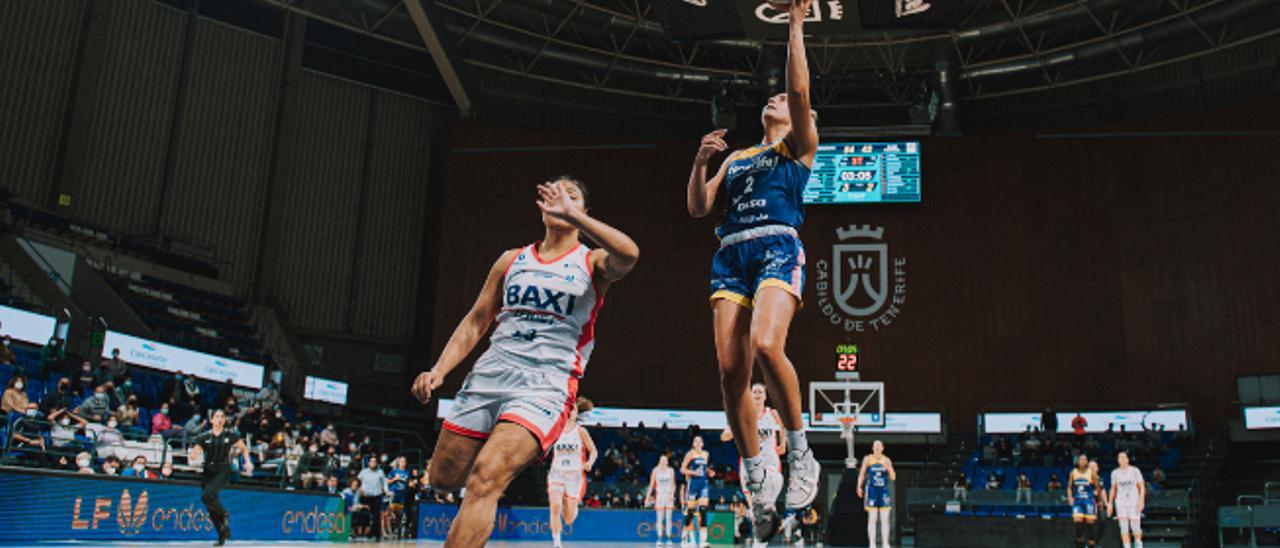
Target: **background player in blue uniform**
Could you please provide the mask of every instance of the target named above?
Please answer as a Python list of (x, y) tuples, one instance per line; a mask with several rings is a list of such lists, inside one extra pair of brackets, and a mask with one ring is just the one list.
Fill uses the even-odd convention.
[(388, 509), (383, 516), (383, 532), (397, 532), (397, 538), (404, 520), (404, 513), (406, 501), (406, 491), (410, 474), (407, 468), (407, 459), (402, 456), (395, 460), (388, 476), (389, 503)]
[(700, 532), (701, 546), (709, 546), (709, 541), (707, 534), (707, 508), (709, 504), (709, 480), (712, 475), (709, 460), (709, 453), (703, 449), (704, 442), (701, 436), (695, 436), (692, 442), (692, 448), (686, 454), (681, 465), (681, 472), (686, 478), (686, 506), (685, 519), (686, 529), (692, 537), (694, 531)]
[(1080, 454), (1077, 459), (1077, 467), (1071, 471), (1067, 487), (1068, 502), (1072, 510), (1072, 519), (1075, 524), (1077, 546), (1093, 545), (1096, 541), (1091, 538), (1092, 526), (1097, 516), (1096, 496), (1098, 479), (1096, 474), (1090, 470), (1088, 457), (1084, 454)]
[(864, 458), (859, 473), (857, 485), (858, 496), (864, 499), (864, 509), (868, 512), (867, 527), (870, 546), (875, 546), (876, 530), (876, 522), (880, 522), (882, 546), (888, 548), (890, 535), (890, 516), (892, 509), (890, 482), (896, 480), (896, 474), (891, 461), (884, 453), (884, 444), (879, 440), (875, 440), (872, 445), (872, 454)]
[(771, 537), (779, 523), (775, 504), (783, 482), (778, 471), (767, 468), (760, 453), (755, 412), (749, 393), (753, 365), (760, 364), (786, 430), (790, 479), (785, 501), (788, 508), (806, 507), (816, 496), (820, 469), (807, 444), (802, 421), (800, 388), (795, 369), (784, 352), (789, 326), (802, 298), (804, 251), (797, 232), (803, 221), (802, 198), (819, 140), (811, 104), (803, 25), (813, 0), (794, 0), (774, 5), (788, 11), (790, 32), (786, 73), (786, 92), (771, 97), (761, 113), (765, 132), (760, 145), (730, 153), (714, 177), (706, 178), (710, 157), (728, 149), (722, 129), (705, 135), (695, 158), (687, 189), (687, 205), (690, 215), (700, 218), (711, 213), (720, 193), (724, 217), (715, 231), (722, 243), (712, 262), (711, 303), (723, 402), (739, 453), (743, 457), (747, 488), (752, 495), (752, 514), (758, 539)]

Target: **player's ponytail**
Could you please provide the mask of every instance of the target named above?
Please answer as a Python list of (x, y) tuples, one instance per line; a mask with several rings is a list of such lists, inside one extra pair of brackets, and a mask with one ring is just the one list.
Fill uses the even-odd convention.
[(583, 414), (590, 412), (594, 407), (594, 405), (592, 401), (584, 397), (579, 396), (576, 401), (576, 405), (578, 413)]

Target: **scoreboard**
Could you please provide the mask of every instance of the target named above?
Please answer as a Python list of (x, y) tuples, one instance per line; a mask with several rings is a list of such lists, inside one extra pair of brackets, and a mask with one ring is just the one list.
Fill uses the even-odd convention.
[(915, 141), (900, 142), (832, 143), (819, 145), (809, 179), (803, 192), (804, 204), (827, 204), (893, 202), (920, 202), (921, 195), (920, 144)]

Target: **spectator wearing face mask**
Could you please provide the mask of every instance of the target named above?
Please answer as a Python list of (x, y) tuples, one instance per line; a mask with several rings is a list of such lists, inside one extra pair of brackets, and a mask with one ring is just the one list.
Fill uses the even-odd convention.
[(16, 356), (11, 347), (12, 338), (6, 334), (0, 341), (2, 341), (2, 345), (0, 345), (0, 364), (13, 365), (16, 361)]
[(121, 433), (118, 429), (118, 420), (113, 416), (108, 418), (104, 428), (97, 433), (95, 440), (98, 455), (114, 455), (118, 449), (122, 447), (125, 442)]
[(76, 457), (77, 472), (81, 474), (96, 474), (92, 467), (92, 458), (88, 452), (80, 452)]
[(104, 387), (100, 386), (95, 388), (92, 396), (84, 400), (76, 410), (76, 414), (91, 422), (100, 423), (105, 423), (106, 419), (110, 414), (110, 410), (109, 401)]
[(113, 381), (113, 386), (115, 386), (115, 400), (121, 402), (125, 402), (130, 398), (136, 396), (133, 384), (131, 379), (126, 379), (122, 382), (116, 383), (118, 382)]
[(56, 366), (62, 362), (65, 356), (61, 340), (55, 336), (50, 339), (47, 345), (42, 348), (40, 358), (40, 365), (41, 371), (53, 371)]
[(123, 471), (122, 477), (131, 477), (143, 479), (155, 479), (154, 474), (146, 469), (147, 460), (144, 455), (137, 455), (133, 460), (131, 466)]
[(71, 418), (75, 415), (68, 413), (62, 415), (53, 425), (50, 432), (50, 437), (55, 448), (62, 448), (76, 442), (76, 428), (80, 428), (84, 426), (83, 424), (77, 424), (73, 423)]
[(189, 437), (196, 436), (205, 430), (206, 426), (206, 420), (202, 412), (196, 409), (189, 420), (183, 425), (183, 432)]
[(29, 402), (23, 412), (25, 420), (16, 421), (13, 425), (12, 441), (19, 448), (27, 449), (36, 453), (42, 467), (47, 464), (45, 452), (46, 447), (44, 438), (44, 434), (48, 423), (41, 419), (37, 405)]
[(102, 466), (102, 474), (110, 476), (116, 476), (121, 467), (121, 463), (118, 457), (112, 455), (106, 458)]
[(129, 396), (125, 401), (115, 412), (115, 416), (121, 427), (126, 427), (130, 428), (135, 427), (138, 423), (140, 413), (136, 396)]
[(163, 480), (168, 480), (172, 479), (173, 475), (173, 468), (171, 462), (165, 462), (161, 467), (160, 474), (158, 479)]
[(170, 410), (169, 405), (166, 401), (151, 417), (152, 433), (153, 435), (157, 434), (161, 435), (166, 439), (172, 438), (181, 434), (181, 430), (173, 428), (172, 419), (169, 414)]
[(41, 402), (41, 410), (47, 420), (57, 423), (61, 422), (64, 418), (75, 422), (80, 426), (85, 426), (88, 422), (71, 411), (69, 401), (70, 381), (64, 378), (60, 380), (57, 389), (46, 394)]
[(83, 361), (80, 366), (71, 377), (71, 389), (74, 394), (78, 395), (82, 395), (94, 387), (94, 371), (89, 361)]
[(28, 398), (26, 392), (26, 377), (22, 375), (15, 375), (9, 379), (0, 402), (0, 408), (6, 417), (10, 414), (20, 414), (25, 413), (28, 407)]

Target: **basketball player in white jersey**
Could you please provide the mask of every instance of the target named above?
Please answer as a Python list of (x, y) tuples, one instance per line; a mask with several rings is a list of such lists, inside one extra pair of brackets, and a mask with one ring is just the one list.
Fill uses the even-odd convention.
[[(1143, 548), (1141, 522), (1141, 516), (1144, 509), (1146, 489), (1142, 473), (1137, 467), (1131, 466), (1127, 452), (1122, 451), (1117, 454), (1118, 468), (1112, 471), (1109, 498), (1110, 503), (1108, 513), (1109, 518), (1113, 513), (1120, 523), (1121, 538), (1124, 548)], [(1133, 540), (1132, 546), (1130, 539), (1131, 535)]]
[[(766, 481), (773, 481), (777, 484), (765, 490), (775, 493), (781, 489), (782, 477), (781, 458), (786, 452), (786, 438), (781, 435), (782, 423), (777, 411), (767, 405), (767, 391), (764, 383), (754, 383), (751, 387), (751, 396), (757, 412), (757, 430), (760, 446), (760, 454), (764, 459), (765, 464), (778, 472), (776, 475), (770, 474), (766, 476)], [(740, 458), (739, 467), (740, 484), (749, 508), (752, 504), (752, 496), (747, 484), (747, 477), (744, 462)], [(733, 440), (732, 429), (725, 429), (721, 435), (721, 440), (725, 442)]]
[(652, 471), (649, 485), (646, 491), (645, 504), (654, 508), (656, 516), (655, 530), (657, 538), (656, 546), (664, 546), (670, 542), (669, 537), (672, 526), (672, 513), (675, 505), (676, 487), (676, 481), (675, 470), (669, 464), (668, 456), (664, 454), (659, 457), (658, 463)]
[(581, 413), (589, 412), (593, 407), (589, 399), (579, 397), (563, 432), (553, 446), (552, 464), (548, 477), (548, 493), (550, 517), (550, 527), (555, 548), (561, 548), (561, 532), (564, 525), (572, 525), (577, 516), (579, 503), (585, 493), (587, 481), (586, 475), (591, 469), (597, 457), (597, 450), (588, 432), (577, 423)]
[[(594, 345), (595, 320), (609, 286), (630, 272), (639, 259), (639, 248), (629, 236), (587, 214), (585, 186), (568, 176), (538, 186), (538, 203), (546, 233), (540, 242), (504, 252), (492, 266), (478, 298), (457, 327), (433, 367), (416, 378), (411, 392), (425, 404), (450, 372), (462, 362), (493, 324), (489, 348), (476, 362), (458, 394), (437, 441), (429, 473), (434, 487), (449, 492), (465, 487), (467, 493), (447, 536), (446, 547), (483, 546), (492, 532), (498, 499), (513, 478), (547, 451), (560, 436), (575, 406), (578, 386)], [(579, 240), (584, 235), (601, 247), (589, 250)]]

